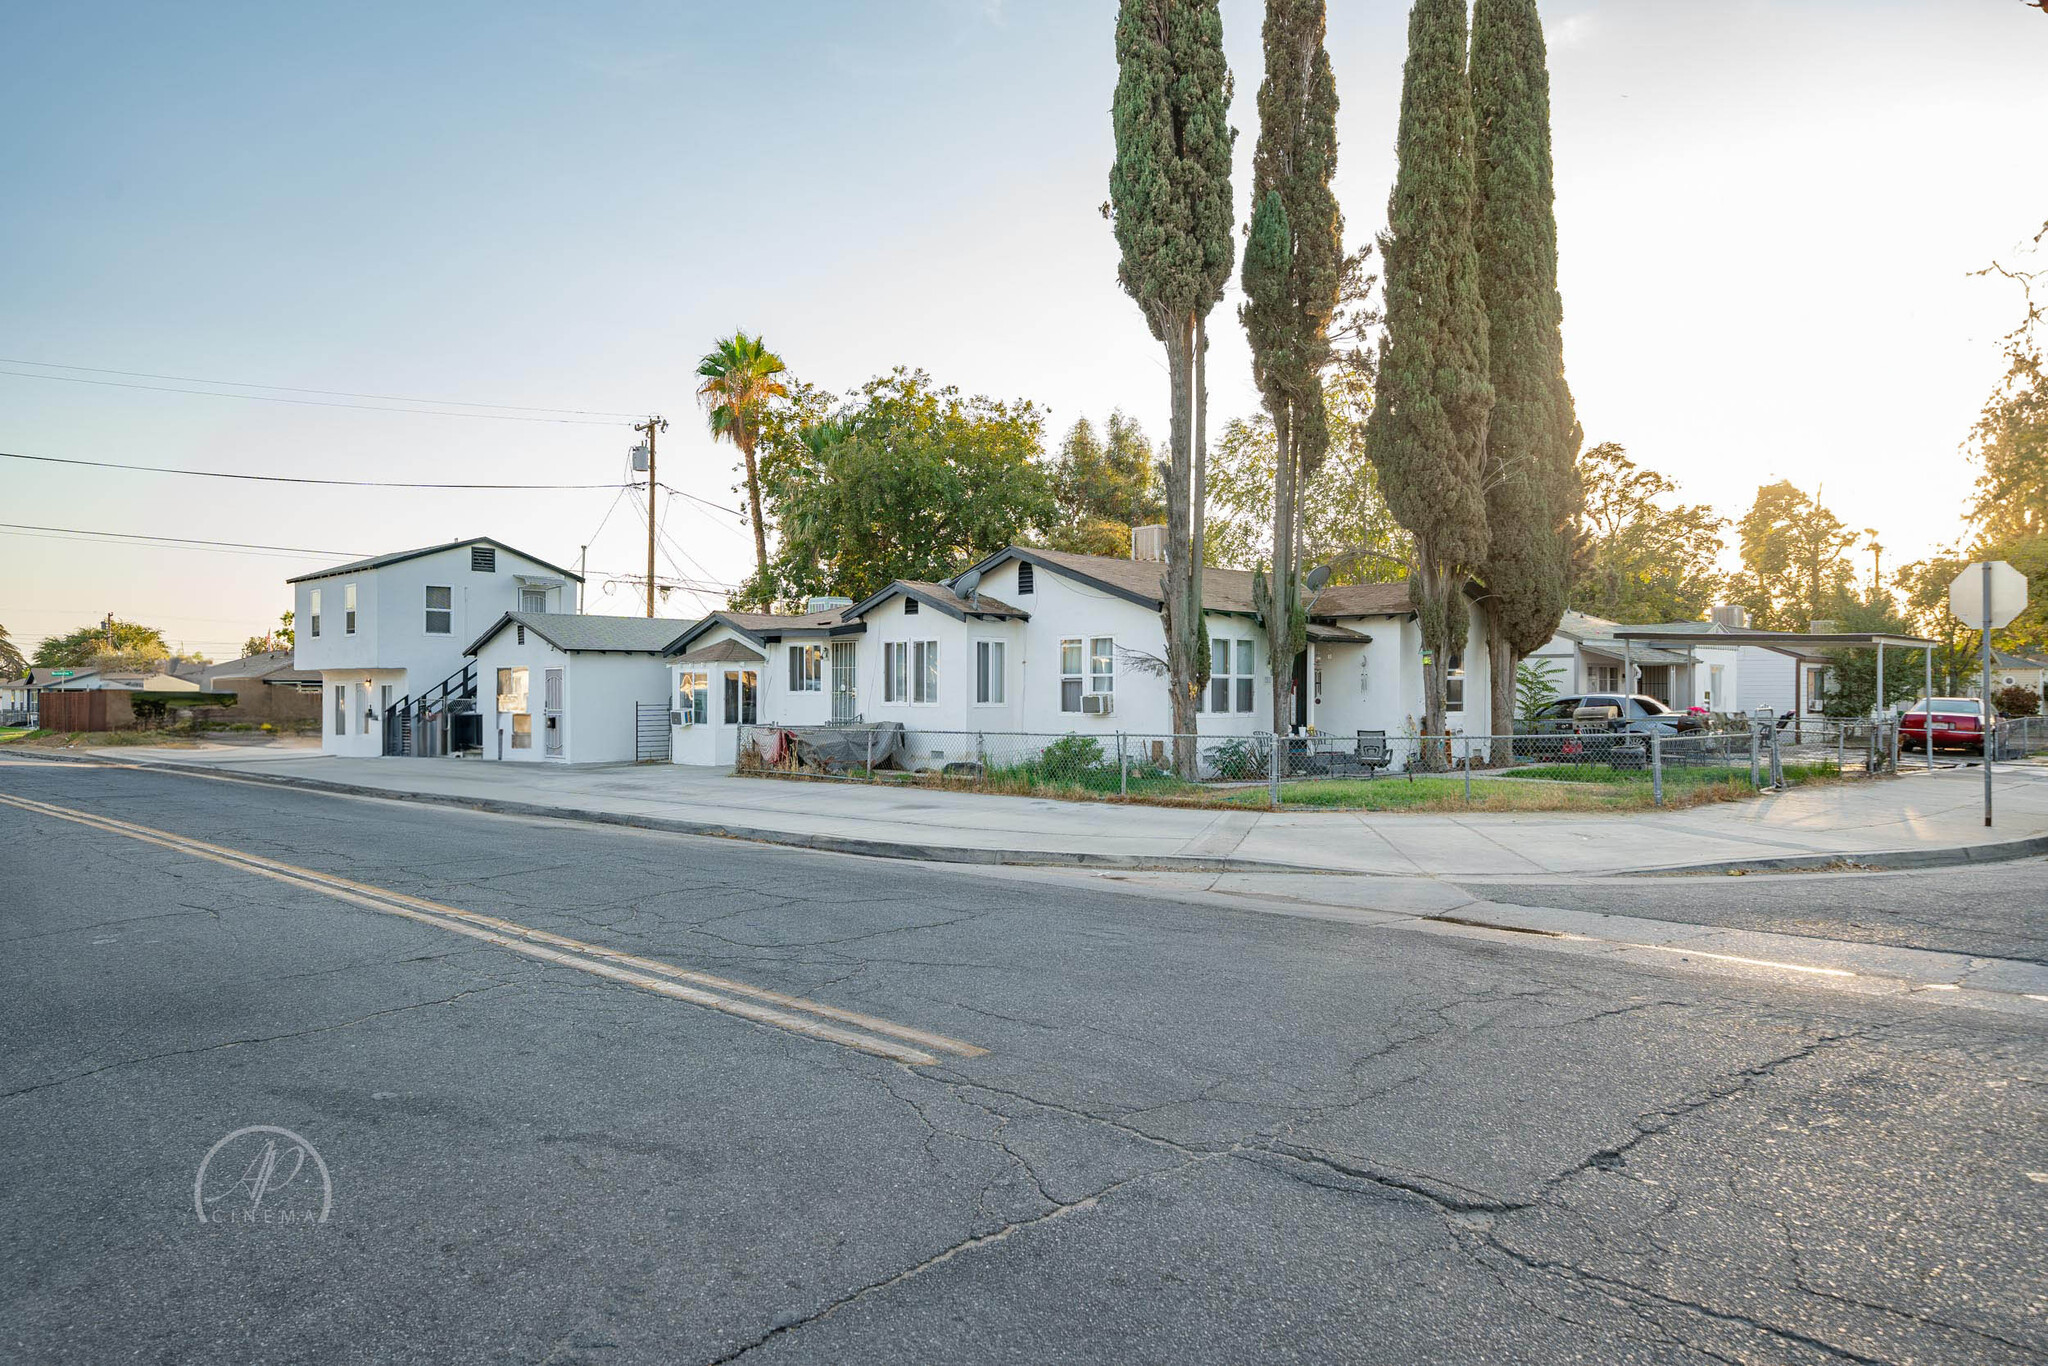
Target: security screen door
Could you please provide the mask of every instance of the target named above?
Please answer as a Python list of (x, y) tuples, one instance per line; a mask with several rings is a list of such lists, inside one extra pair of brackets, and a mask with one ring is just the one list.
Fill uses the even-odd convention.
[(831, 718), (834, 723), (849, 723), (857, 716), (857, 643), (853, 641), (836, 641), (831, 643)]
[(564, 744), (562, 705), (563, 687), (563, 670), (556, 668), (549, 668), (544, 673), (544, 705), (546, 736), (546, 754), (559, 758), (563, 754)]

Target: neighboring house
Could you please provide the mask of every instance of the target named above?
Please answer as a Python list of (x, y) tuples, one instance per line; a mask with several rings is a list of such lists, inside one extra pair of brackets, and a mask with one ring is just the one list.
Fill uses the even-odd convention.
[(323, 696), (322, 751), (333, 755), (375, 756), (384, 753), (384, 719), (395, 707), (414, 715), (426, 697), (474, 696), (476, 683), (462, 645), (507, 612), (574, 613), (579, 603), (581, 576), (489, 538), (479, 537), (362, 560), (294, 578), (295, 668), (320, 676)]
[(1992, 653), (1992, 679), (1994, 692), (2001, 688), (2015, 686), (2026, 687), (2048, 702), (2048, 660), (1995, 650)]
[[(1612, 692), (1648, 694), (1676, 710), (1699, 708), (1720, 713), (1820, 714), (1825, 695), (1826, 656), (1782, 645), (1745, 644), (1741, 638), (1751, 630), (1740, 621), (1740, 609), (1721, 607), (1710, 621), (1628, 625), (1569, 610), (1552, 639), (1526, 657), (1530, 662), (1556, 665), (1552, 676), (1562, 694)], [(1636, 632), (1706, 633), (1727, 637), (1727, 644), (1661, 647), (1638, 641), (1628, 644), (1613, 638), (1616, 630)], [(1633, 686), (1623, 676), (1632, 662), (1636, 673)]]
[(202, 691), (198, 681), (167, 672), (144, 673), (131, 671), (105, 672), (95, 668), (81, 666), (71, 670), (37, 668), (30, 672), (38, 687), (45, 691), (155, 691), (159, 692)]
[[(1084, 555), (1013, 546), (989, 557), (965, 574), (943, 583), (898, 581), (859, 604), (814, 602), (806, 615), (713, 612), (671, 646), (678, 727), (672, 748), (676, 763), (723, 764), (734, 758), (738, 725), (897, 721), (916, 732), (1013, 732), (1137, 737), (1141, 745), (1172, 732), (1160, 611), (1165, 565), (1157, 560)], [(1295, 729), (1343, 736), (1370, 730), (1398, 735), (1423, 712), (1423, 661), (1416, 616), (1405, 583), (1326, 588), (1312, 604), (1308, 648), (1296, 665)], [(1252, 573), (1208, 568), (1204, 573), (1204, 621), (1211, 640), (1212, 679), (1201, 700), (1198, 730), (1205, 737), (1247, 736), (1271, 730), (1271, 684), (1263, 633), (1252, 608)], [(1469, 656), (1453, 657), (1448, 724), (1453, 731), (1485, 732), (1489, 697), (1484, 625), (1476, 602), (1467, 597)], [(920, 761), (942, 764), (945, 744), (912, 745)]]
[(32, 685), (29, 676), (12, 679), (0, 678), (0, 725), (20, 725), (26, 723), (30, 710)]
[(486, 718), (484, 756), (491, 759), (588, 763), (631, 762), (638, 757), (644, 707), (657, 737), (666, 738), (670, 708), (670, 668), (665, 653), (695, 622), (660, 618), (509, 612), (500, 616), (464, 652), (476, 660), (480, 691), (479, 706)]

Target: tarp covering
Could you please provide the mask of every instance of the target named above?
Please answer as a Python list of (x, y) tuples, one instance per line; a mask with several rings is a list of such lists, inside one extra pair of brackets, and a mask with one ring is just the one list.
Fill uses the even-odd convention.
[(801, 730), (780, 730), (768, 748), (768, 763), (785, 764), (792, 756), (801, 765), (824, 769), (839, 769), (890, 764), (901, 757), (906, 733), (901, 722), (889, 722), (839, 727), (807, 727)]

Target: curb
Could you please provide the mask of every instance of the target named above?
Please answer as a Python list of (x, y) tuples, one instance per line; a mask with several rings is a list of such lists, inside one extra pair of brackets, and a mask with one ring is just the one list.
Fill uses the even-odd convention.
[(1240, 858), (1169, 855), (1146, 856), (1058, 851), (943, 846), (794, 832), (486, 798), (401, 791), (298, 776), (215, 771), (199, 765), (144, 759), (120, 759), (97, 755), (72, 755), (38, 751), (34, 757), (94, 766), (124, 766), (179, 775), (290, 788), (328, 794), (447, 807), (486, 813), (631, 828), (879, 858), (964, 865), (1070, 867), (1131, 871), (1278, 873), (1327, 875), (1339, 870)]
[(1607, 877), (1681, 876), (1760, 872), (1836, 871), (1892, 871), (1978, 865), (2020, 860), (2048, 854), (2048, 835), (1994, 843), (1936, 849), (1880, 851), (1866, 853), (1783, 856), (1641, 869), (1601, 875)]

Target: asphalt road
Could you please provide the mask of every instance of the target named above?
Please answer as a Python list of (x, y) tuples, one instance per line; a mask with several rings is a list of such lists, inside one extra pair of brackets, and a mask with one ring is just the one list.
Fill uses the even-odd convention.
[[(2036, 1362), (2048, 1354), (2048, 1072), (2042, 1027), (2020, 1016), (1542, 952), (1513, 939), (1438, 937), (784, 849), (501, 818), (127, 770), (0, 762), (0, 794), (167, 831), (171, 842), (0, 805), (0, 1295), (0, 1357), (27, 1362), (1900, 1362)], [(535, 957), (536, 933), (710, 973), (976, 1045), (986, 1053), (909, 1063), (601, 976), (588, 953)], [(514, 923), (493, 941), (458, 923), (387, 892)], [(279, 861), (259, 873), (227, 850)]]

